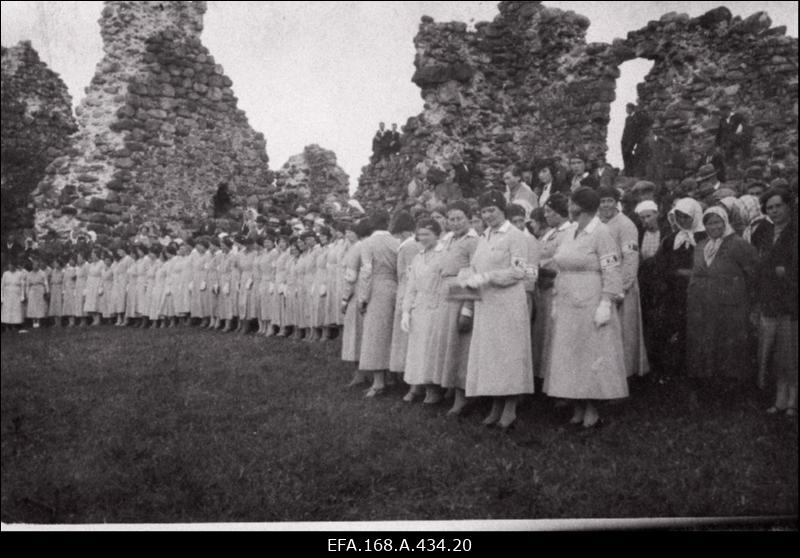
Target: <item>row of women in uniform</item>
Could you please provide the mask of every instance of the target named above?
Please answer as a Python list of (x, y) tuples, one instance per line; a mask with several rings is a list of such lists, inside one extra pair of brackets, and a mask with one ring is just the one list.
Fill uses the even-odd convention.
[(203, 238), (178, 245), (134, 246), (130, 255), (125, 248), (118, 248), (115, 255), (100, 247), (90, 248), (88, 261), (80, 250), (63, 261), (56, 260), (46, 270), (35, 257), (30, 271), (14, 268), (4, 278), (4, 323), (21, 323), (26, 317), (34, 320), (34, 327), (38, 327), (41, 319), (51, 317), (60, 326), (66, 317), (69, 325), (101, 324), (103, 319), (114, 319), (117, 326), (132, 325), (158, 327), (174, 326), (192, 319), (204, 327), (231, 330), (234, 326), (244, 334), (256, 320), (261, 334), (302, 337), (307, 340), (330, 339), (332, 330), (343, 323), (338, 296), (343, 280), (341, 261), (347, 246), (344, 231), (321, 227), (317, 233), (308, 232), (290, 242), (288, 238)]

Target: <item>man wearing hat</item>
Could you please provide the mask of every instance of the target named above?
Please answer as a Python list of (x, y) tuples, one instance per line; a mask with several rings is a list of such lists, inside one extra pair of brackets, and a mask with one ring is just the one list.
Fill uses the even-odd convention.
[(723, 186), (717, 177), (717, 172), (713, 165), (706, 164), (700, 167), (696, 180), (698, 186), (696, 196), (699, 202), (700, 201), (711, 198), (716, 191)]

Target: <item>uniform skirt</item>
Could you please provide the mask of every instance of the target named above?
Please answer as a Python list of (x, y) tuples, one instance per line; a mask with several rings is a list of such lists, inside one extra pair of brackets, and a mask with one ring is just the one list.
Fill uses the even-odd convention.
[(447, 277), (442, 280), (439, 306), (434, 318), (435, 324), (431, 340), (430, 356), (434, 364), (434, 374), (433, 383), (446, 388), (466, 389), (466, 383), (471, 332), (462, 333), (458, 332), (458, 321), (463, 303), (459, 301), (446, 301), (449, 285), (456, 283), (456, 277)]
[(394, 276), (372, 276), (371, 295), (368, 303), (363, 325), (363, 334), (360, 350), (359, 369), (369, 371), (380, 371), (389, 369), (394, 319), (395, 302), (397, 291), (397, 283)]

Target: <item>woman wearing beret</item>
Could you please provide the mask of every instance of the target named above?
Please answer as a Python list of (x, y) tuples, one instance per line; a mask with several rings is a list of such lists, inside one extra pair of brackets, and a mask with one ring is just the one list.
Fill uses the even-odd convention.
[(622, 298), (617, 301), (622, 327), (623, 344), (625, 352), (625, 369), (628, 377), (646, 375), (650, 368), (644, 340), (638, 272), (640, 259), (639, 252), (638, 230), (634, 222), (619, 210), (620, 191), (612, 187), (600, 187), (597, 191), (601, 201), (598, 215), (616, 242), (622, 258), (620, 268), (622, 275)]
[(403, 298), (400, 328), (408, 334), (407, 347), (403, 378), (410, 388), (403, 401), (410, 402), (425, 389), (425, 404), (435, 404), (442, 400), (442, 395), (435, 384), (434, 356), (431, 352), (431, 340), (435, 333), (435, 316), (439, 301), (439, 285), (441, 278), (438, 262), (443, 252), (437, 248), (442, 230), (438, 222), (433, 219), (422, 219), (416, 226), (416, 238), (421, 250), (413, 258), (409, 268), (406, 289)]
[(457, 286), (459, 274), (468, 269), (479, 242), (478, 234), (471, 228), (472, 213), (469, 205), (462, 201), (454, 201), (447, 208), (448, 224), (450, 231), (442, 241), (442, 255), (438, 262), (438, 270), (440, 275), (438, 299), (430, 352), (434, 367), (434, 383), (445, 389), (455, 389), (455, 400), (447, 415), (456, 416), (461, 414), (467, 402), (466, 395), (466, 384), (469, 348), (471, 340), (472, 321), (474, 314), (474, 300), (450, 300), (449, 296), (451, 287)]
[(356, 387), (366, 381), (366, 374), (358, 369), (358, 365), (363, 329), (363, 316), (358, 307), (358, 289), (362, 283), (359, 279), (359, 274), (362, 264), (362, 256), (363, 242), (371, 233), (371, 226), (368, 219), (363, 219), (356, 224), (347, 226), (345, 230), (346, 249), (341, 271), (343, 275), (340, 310), (343, 315), (342, 346), (341, 359), (345, 362), (355, 363), (356, 367), (353, 378), (348, 387)]
[(751, 245), (735, 234), (729, 222), (728, 213), (723, 207), (713, 206), (703, 213), (703, 223), (708, 236), (694, 251), (694, 264), (688, 290), (687, 325), (687, 363), (689, 376), (697, 378), (729, 378), (745, 380), (751, 372), (751, 363), (748, 357), (748, 323), (751, 298), (753, 291), (757, 253)]
[(416, 226), (414, 220), (408, 212), (400, 211), (394, 217), (390, 232), (400, 241), (397, 257), (397, 264), (398, 284), (394, 315), (394, 323), (392, 335), (389, 369), (391, 373), (401, 375), (405, 372), (405, 367), (408, 343), (408, 332), (401, 328), (403, 309), (403, 299), (406, 291), (409, 271), (414, 257), (422, 250), (422, 246), (415, 239), (415, 230)]
[(373, 375), (373, 383), (365, 396), (371, 398), (381, 394), (385, 391), (386, 372), (389, 368), (394, 317), (395, 300), (397, 291), (397, 256), (399, 241), (389, 233), (390, 214), (383, 210), (378, 210), (370, 217), (374, 231), (364, 242), (362, 253), (362, 266), (359, 274), (364, 287), (359, 294), (359, 308), (364, 314), (363, 334), (359, 364), (360, 370)]
[(557, 274), (556, 265), (553, 258), (559, 247), (574, 226), (569, 219), (568, 197), (559, 192), (555, 192), (549, 195), (544, 205), (545, 216), (550, 229), (542, 239), (541, 257), (539, 265), (539, 277), (537, 283), (536, 300), (537, 316), (533, 328), (533, 348), (534, 368), (538, 376), (545, 381), (549, 374), (549, 362), (552, 351), (552, 342), (553, 320), (552, 312), (555, 295), (554, 285)]
[(553, 316), (552, 350), (549, 375), (543, 389), (550, 396), (575, 401), (574, 413), (570, 423), (589, 428), (601, 424), (596, 401), (626, 398), (628, 391), (620, 320), (615, 302), (623, 295), (619, 248), (608, 229), (597, 216), (601, 198), (592, 188), (580, 187), (571, 195), (570, 214), (576, 225), (562, 242), (553, 258), (557, 270)]
[(462, 282), (464, 286), (479, 290), (480, 299), (475, 301), (473, 333), (470, 345), (466, 383), (466, 397), (488, 396), (493, 398), (493, 407), (482, 424), (489, 426), (496, 424), (506, 430), (516, 421), (516, 408), (519, 396), (534, 391), (529, 320), (524, 282), (526, 275), (528, 249), (524, 234), (505, 219), (506, 201), (502, 193), (492, 190), (480, 198), (481, 215), (487, 226), (486, 232), (480, 239), (470, 265), (470, 274)]

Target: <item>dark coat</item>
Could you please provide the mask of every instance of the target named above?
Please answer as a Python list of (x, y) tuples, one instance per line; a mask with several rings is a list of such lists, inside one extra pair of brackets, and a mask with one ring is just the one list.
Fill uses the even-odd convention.
[[(746, 116), (740, 113), (733, 113), (730, 117), (720, 121), (716, 135), (716, 145), (724, 146), (749, 141), (751, 134)], [(742, 131), (738, 133), (736, 132), (740, 125), (742, 127)]]
[(706, 263), (703, 251), (708, 239), (699, 244), (694, 252), (694, 264), (688, 290), (687, 303), (687, 370), (691, 377), (726, 377), (744, 380), (751, 374), (750, 345), (748, 340), (750, 307), (753, 297), (757, 259), (757, 252), (749, 243), (734, 234), (724, 239), (714, 260), (709, 267)]
[[(790, 222), (774, 244), (774, 224), (764, 219), (753, 232), (751, 240), (759, 255), (756, 284), (756, 300), (760, 305), (763, 315), (768, 317), (789, 316), (794, 320), (798, 320), (798, 270), (796, 257), (797, 253), (797, 228), (795, 222)], [(785, 268), (785, 276), (780, 278), (775, 270), (779, 267)]]
[(627, 152), (631, 151), (646, 138), (649, 130), (653, 123), (652, 119), (645, 112), (637, 111), (626, 118), (621, 143), (622, 150)]

